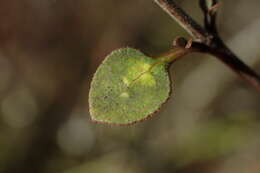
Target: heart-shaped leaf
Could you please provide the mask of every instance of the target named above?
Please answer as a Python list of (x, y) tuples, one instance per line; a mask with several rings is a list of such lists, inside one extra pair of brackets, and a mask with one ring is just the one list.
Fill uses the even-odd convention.
[(167, 63), (162, 62), (158, 63), (158, 59), (154, 59), (146, 56), (139, 51), (131, 48), (123, 48), (125, 49), (120, 49), (113, 52), (108, 56), (106, 58), (97, 70), (93, 78), (91, 85), (89, 97), (90, 111), (92, 120), (103, 123), (122, 125), (132, 124), (139, 121), (146, 119), (152, 114), (157, 111), (169, 96), (170, 90), (170, 81), (166, 67)]

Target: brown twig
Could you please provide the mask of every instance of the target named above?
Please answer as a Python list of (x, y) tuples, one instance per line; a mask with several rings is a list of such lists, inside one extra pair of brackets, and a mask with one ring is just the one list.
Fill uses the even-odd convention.
[(156, 3), (163, 9), (173, 18), (191, 35), (195, 38), (197, 39), (197, 38), (204, 41), (207, 41), (208, 37), (208, 34), (204, 28), (202, 27), (194, 20), (172, 0), (155, 0)]
[(220, 4), (219, 0), (200, 0), (200, 6), (204, 14), (204, 23), (206, 30), (211, 32), (217, 34), (216, 24), (217, 12), (218, 9), (221, 3)]
[[(251, 86), (255, 87), (260, 92), (260, 77), (257, 73), (238, 58), (224, 43), (218, 34), (216, 24), (217, 10), (219, 6), (220, 2), (217, 0), (200, 0), (200, 5), (204, 14), (205, 18), (204, 22), (205, 24), (205, 28), (200, 25), (191, 17), (174, 2), (174, 0), (153, 0), (183, 27), (188, 33), (196, 39), (196, 41), (193, 41), (190, 48), (194, 49), (198, 52), (207, 53), (214, 56), (220, 60), (235, 72), (243, 79), (248, 82)], [(180, 42), (180, 40), (176, 40), (175, 44)]]

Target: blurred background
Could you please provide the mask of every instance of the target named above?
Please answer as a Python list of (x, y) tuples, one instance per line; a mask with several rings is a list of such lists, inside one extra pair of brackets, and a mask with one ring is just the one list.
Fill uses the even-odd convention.
[[(73, 1), (69, 0), (0, 0), (0, 173), (156, 173), (160, 172), (195, 173), (260, 173), (260, 167), (260, 94), (240, 79), (230, 70), (213, 57), (199, 54), (190, 55), (175, 63), (171, 70), (174, 91), (171, 98), (152, 119), (129, 127), (116, 127), (92, 123), (89, 116), (88, 105), (88, 95), (89, 85), (94, 72), (106, 55), (116, 48), (130, 46), (141, 50), (148, 55), (156, 56), (170, 49), (174, 38), (178, 36), (189, 38), (186, 32), (151, 0), (77, 0)], [(219, 30), (226, 44), (260, 74), (260, 25), (259, 0), (225, 0), (221, 6), (218, 22)], [(176, 0), (185, 10), (201, 23), (202, 17), (197, 0)]]

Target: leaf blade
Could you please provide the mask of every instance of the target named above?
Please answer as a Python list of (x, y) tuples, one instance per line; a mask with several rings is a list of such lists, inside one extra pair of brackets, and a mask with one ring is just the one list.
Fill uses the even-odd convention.
[(163, 63), (155, 66), (151, 71), (144, 74), (132, 87), (128, 85), (137, 77), (148, 70), (150, 66), (154, 64), (156, 60), (146, 56), (139, 51), (131, 48), (124, 48), (111, 52), (99, 67), (96, 72), (91, 83), (91, 87), (89, 97), (91, 119), (94, 121), (104, 123), (120, 125), (126, 125), (141, 121), (147, 118), (159, 109), (169, 96), (170, 92), (170, 81), (166, 67), (167, 64)]

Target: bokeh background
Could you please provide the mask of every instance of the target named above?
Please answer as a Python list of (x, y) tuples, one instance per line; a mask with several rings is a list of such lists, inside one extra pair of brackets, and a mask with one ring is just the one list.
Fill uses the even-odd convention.
[[(245, 173), (260, 173), (260, 94), (240, 79), (230, 70), (213, 57), (199, 54), (190, 55), (175, 63), (171, 70), (174, 91), (171, 98), (153, 118), (145, 122), (127, 127), (117, 127), (95, 124), (90, 121), (88, 107), (88, 93), (90, 81), (97, 67), (107, 54), (117, 48), (129, 46), (140, 49), (148, 55), (156, 56), (170, 49), (174, 38), (178, 36), (189, 37), (185, 31), (179, 26), (151, 0), (21, 0), (0, 0), (0, 173), (160, 173), (228, 173), (232, 172)], [(259, 0), (223, 0), (218, 21), (219, 30), (226, 43), (248, 64), (260, 74), (260, 25)], [(197, 0), (175, 0), (197, 20), (202, 24), (202, 16)]]

